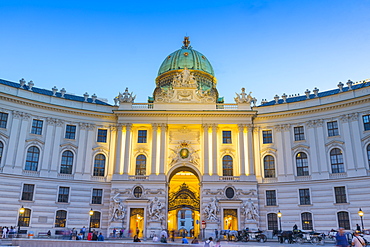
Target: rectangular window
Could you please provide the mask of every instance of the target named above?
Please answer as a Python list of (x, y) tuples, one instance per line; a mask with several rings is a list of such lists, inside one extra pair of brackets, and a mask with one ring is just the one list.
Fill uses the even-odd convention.
[(263, 144), (272, 143), (272, 130), (264, 130), (262, 131), (263, 137)]
[(101, 142), (106, 143), (107, 139), (107, 130), (105, 129), (98, 129), (98, 131), (97, 142)]
[(266, 193), (266, 206), (275, 206), (277, 205), (276, 198), (276, 191), (274, 190), (267, 190)]
[(364, 130), (366, 131), (370, 130), (370, 115), (367, 115), (363, 116), (363, 118)]
[(329, 122), (327, 123), (328, 135), (329, 137), (334, 136), (338, 136), (339, 134), (338, 124), (337, 121), (331, 121), (333, 122)]
[(58, 202), (68, 203), (69, 195), (69, 189), (71, 188), (67, 187), (59, 187)]
[(43, 122), (42, 120), (38, 120), (34, 119), (32, 125), (31, 133), (34, 134), (41, 135), (42, 133)]
[(102, 204), (102, 194), (103, 190), (101, 189), (93, 189), (92, 198), (92, 202), (90, 203), (95, 204)]
[(347, 203), (346, 192), (345, 187), (343, 186), (339, 187), (334, 187), (335, 193), (335, 202), (338, 203)]
[(299, 195), (300, 201), (300, 205), (309, 205), (311, 204), (310, 199), (310, 194), (309, 189), (299, 189)]
[(180, 221), (181, 225), (181, 226), (185, 226), (185, 221)]
[(223, 143), (224, 144), (231, 144), (232, 142), (231, 131), (222, 131)]
[(68, 125), (66, 126), (65, 139), (75, 139), (76, 131), (76, 126), (74, 125)]
[(23, 187), (22, 196), (21, 200), (28, 201), (33, 201), (34, 187), (34, 185), (32, 184), (24, 184)]
[(294, 127), (294, 135), (295, 141), (298, 141), (305, 140), (304, 133), (304, 127), (302, 126), (298, 126), (300, 127)]
[(7, 125), (8, 115), (7, 113), (0, 113), (0, 128), (6, 128)]
[(147, 130), (138, 130), (138, 143), (147, 143)]

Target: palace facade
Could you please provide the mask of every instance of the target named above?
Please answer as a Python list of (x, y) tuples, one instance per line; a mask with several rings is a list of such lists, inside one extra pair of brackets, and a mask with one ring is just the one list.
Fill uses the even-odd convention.
[(135, 96), (127, 89), (114, 98), (116, 105), (111, 105), (92, 95), (75, 96), (55, 87), (50, 90), (35, 88), (33, 82), (0, 80), (0, 225), (16, 226), (37, 232), (56, 231), (85, 226), (109, 233), (115, 228), (140, 232), (139, 237), (148, 237), (164, 228), (196, 235), (204, 228), (207, 235), (212, 235), (215, 228), (236, 230), (244, 228), (270, 230), (284, 229), (289, 231), (295, 223), (300, 229), (325, 231), (340, 227), (351, 229), (360, 224), (359, 209), (363, 210), (365, 228), (370, 226), (369, 216), (370, 180), (370, 81), (339, 83), (336, 89), (321, 92), (316, 88), (299, 96), (276, 95), (273, 101), (263, 100), (261, 104), (243, 89), (235, 98), (235, 103), (225, 103), (217, 89), (217, 82), (212, 66), (205, 56), (191, 47), (189, 39), (185, 38), (183, 47), (167, 56), (159, 69), (153, 96), (148, 98), (148, 103), (134, 103)]

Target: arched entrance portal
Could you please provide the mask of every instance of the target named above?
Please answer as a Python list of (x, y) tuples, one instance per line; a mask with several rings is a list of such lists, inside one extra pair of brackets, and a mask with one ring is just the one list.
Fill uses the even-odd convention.
[(192, 172), (188, 170), (177, 170), (174, 175), (170, 179), (168, 193), (168, 229), (172, 232), (176, 232), (178, 237), (184, 235), (188, 237), (198, 236), (200, 232), (200, 195), (199, 180), (197, 176)]

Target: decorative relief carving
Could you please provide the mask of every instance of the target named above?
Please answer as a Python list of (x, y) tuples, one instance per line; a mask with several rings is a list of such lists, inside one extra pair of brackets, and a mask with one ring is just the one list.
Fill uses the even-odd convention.
[(275, 125), (274, 127), (275, 131), (279, 132), (288, 131), (290, 130), (290, 124), (285, 124), (281, 125)]
[(306, 126), (309, 128), (320, 127), (322, 127), (324, 123), (324, 120), (322, 119), (319, 119), (315, 120), (311, 120), (306, 122)]
[(125, 217), (126, 213), (126, 210), (122, 203), (122, 201), (119, 197), (121, 193), (117, 190), (116, 189), (114, 196), (112, 196), (111, 201), (112, 199), (111, 210), (111, 217), (110, 222), (117, 221), (123, 221)]
[(204, 214), (206, 219), (211, 222), (218, 222), (219, 217), (218, 216), (219, 212), (219, 208), (218, 201), (216, 197), (212, 197), (210, 202), (204, 206), (203, 213)]
[(259, 218), (259, 214), (258, 209), (254, 204), (250, 198), (249, 198), (243, 206), (243, 211), (245, 218), (245, 222), (253, 221), (258, 222)]
[(176, 143), (177, 145), (180, 141), (185, 140), (186, 140), (190, 143), (196, 143), (196, 144), (200, 143), (200, 134), (199, 130), (194, 129), (190, 129), (185, 126), (182, 127), (178, 129), (173, 129), (171, 128), (169, 132), (169, 142), (173, 144)]
[(165, 205), (156, 197), (154, 199), (149, 202), (148, 209), (148, 215), (149, 221), (161, 221), (165, 219), (164, 210)]
[(211, 88), (203, 91), (202, 87), (198, 89), (198, 84), (196, 80), (193, 72), (191, 72), (185, 67), (181, 72), (177, 74), (172, 78), (172, 82), (169, 88), (163, 89), (165, 88), (157, 88), (154, 93), (154, 97), (156, 102), (200, 102), (208, 103), (206, 102), (212, 103), (216, 102), (217, 96), (217, 92)]
[(169, 148), (173, 152), (172, 153), (169, 157), (170, 162), (170, 166), (172, 166), (175, 164), (183, 162), (186, 163), (191, 163), (197, 166), (199, 166), (200, 159), (199, 154), (198, 155), (199, 150), (196, 150), (191, 146), (189, 141), (183, 141), (179, 142), (179, 144), (175, 149)]
[(339, 120), (340, 118), (340, 121), (344, 122), (357, 121), (358, 119), (358, 113), (352, 113), (350, 114), (340, 115)]
[(30, 118), (30, 114), (18, 111), (14, 111), (12, 112), (13, 114), (13, 118), (17, 119), (28, 120)]

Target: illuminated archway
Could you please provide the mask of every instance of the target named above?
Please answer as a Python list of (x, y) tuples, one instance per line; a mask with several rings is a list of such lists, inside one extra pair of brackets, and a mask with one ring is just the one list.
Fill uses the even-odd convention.
[(192, 169), (188, 167), (180, 167), (175, 169), (171, 172), (169, 177), (168, 200), (168, 228), (171, 233), (176, 232), (178, 237), (184, 235), (188, 237), (194, 236), (198, 236), (200, 232), (200, 197), (199, 178), (197, 173)]

